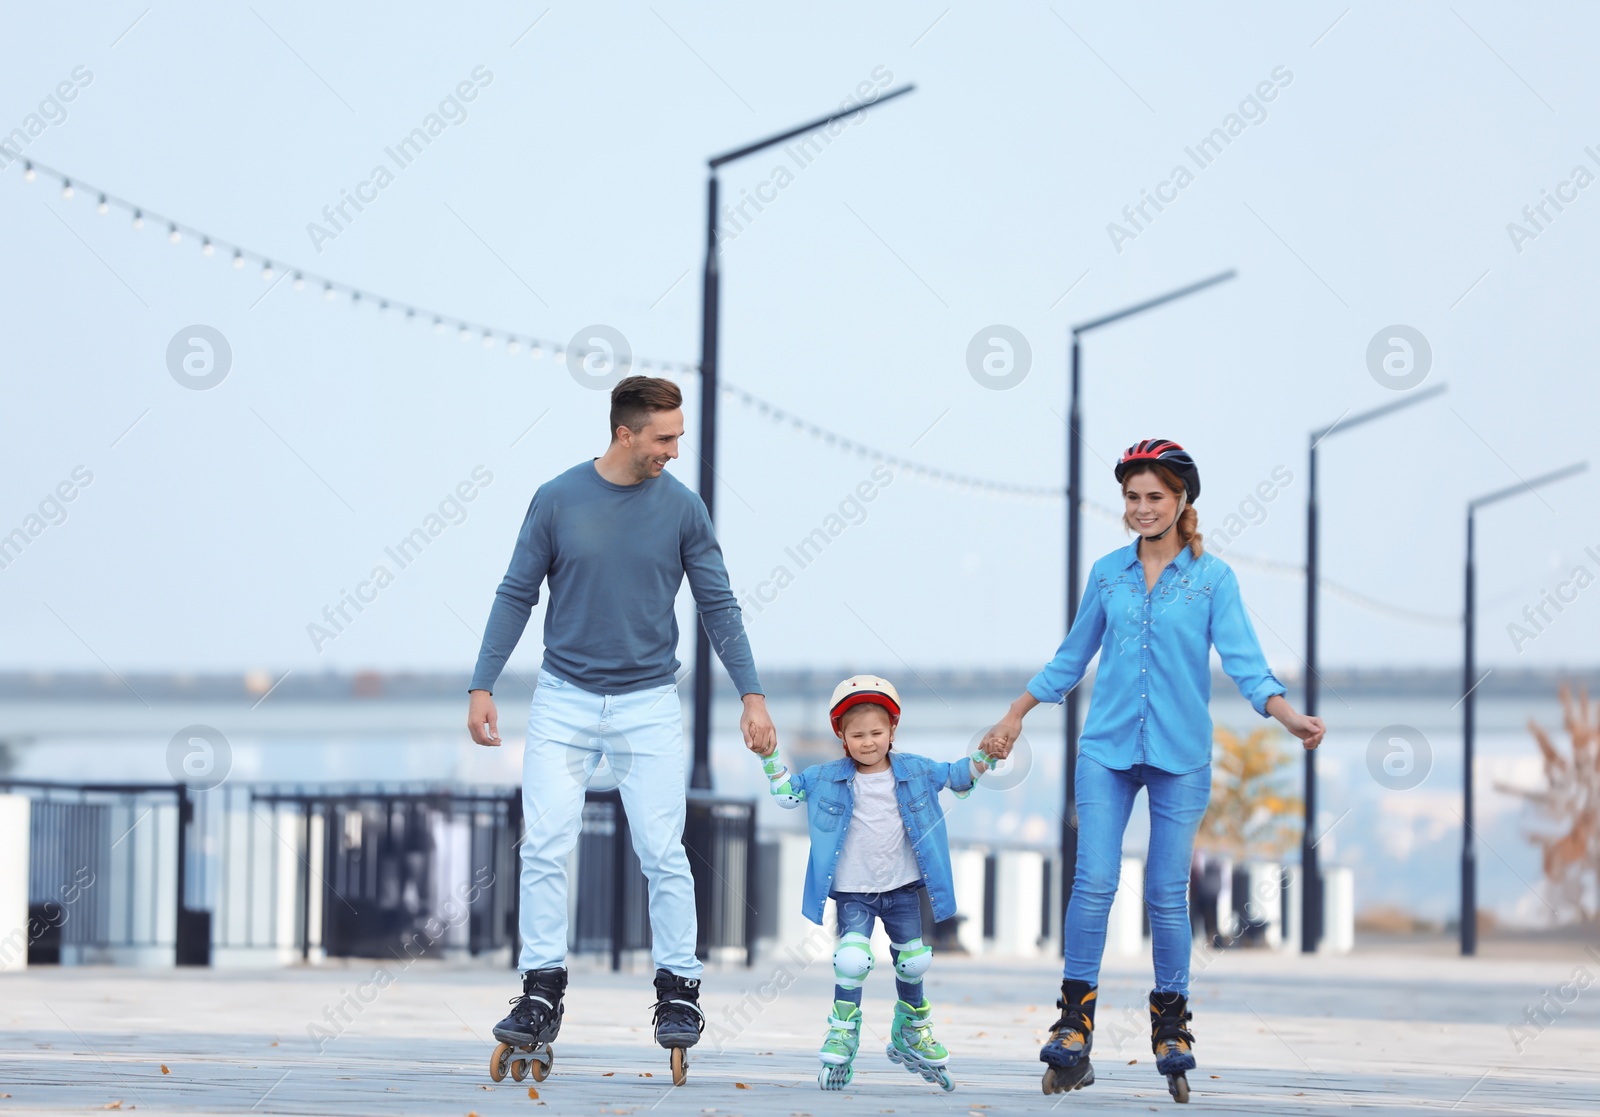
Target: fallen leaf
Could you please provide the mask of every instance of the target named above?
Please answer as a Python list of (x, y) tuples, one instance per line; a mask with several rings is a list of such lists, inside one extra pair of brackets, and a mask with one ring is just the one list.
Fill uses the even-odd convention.
[(273, 1041), (270, 1045), (270, 1046), (275, 1047), (279, 1046), (279, 1045), (278, 1041)]
[(987, 1032), (981, 1031), (976, 1033), (976, 1037), (981, 1038), (987, 1036)]
[(492, 1089), (492, 1087), (487, 1085), (480, 1085), (480, 1090), (488, 1091)]
[(160, 1070), (163, 1075), (167, 1075), (170, 1074), (170, 1069), (164, 1064), (160, 1064)]
[(601, 1076), (608, 1077), (614, 1076), (615, 1072), (606, 1072)]
[(528, 1095), (530, 1099), (539, 1099), (539, 1094), (535, 1087), (528, 1087)]
[(736, 1089), (746, 1090), (751, 1088), (745, 1083), (736, 1081), (735, 1084)]
[(106, 1103), (102, 1106), (103, 1109), (110, 1110), (117, 1110), (122, 1108), (123, 1102), (120, 1100), (114, 1102)]
[(642, 1077), (653, 1077), (653, 1072), (642, 1072)]
[(1129, 1060), (1127, 1065), (1135, 1065), (1137, 1062), (1137, 1058)]
[(1209, 1076), (1212, 1079), (1220, 1079), (1220, 1075), (1213, 1074)]

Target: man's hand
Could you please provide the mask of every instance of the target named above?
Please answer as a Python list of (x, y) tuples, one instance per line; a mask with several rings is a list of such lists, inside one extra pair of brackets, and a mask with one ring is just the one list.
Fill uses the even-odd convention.
[(1022, 730), (1021, 719), (1008, 715), (988, 731), (980, 745), (981, 751), (995, 760), (1002, 760), (1007, 758)]
[(746, 745), (751, 751), (764, 758), (774, 752), (777, 747), (776, 729), (767, 711), (764, 696), (754, 693), (743, 695), (743, 712), (740, 724), (741, 732)]
[(502, 743), (497, 728), (497, 709), (490, 692), (483, 690), (471, 690), (469, 699), (468, 728), (473, 740), (480, 746), (497, 747)]

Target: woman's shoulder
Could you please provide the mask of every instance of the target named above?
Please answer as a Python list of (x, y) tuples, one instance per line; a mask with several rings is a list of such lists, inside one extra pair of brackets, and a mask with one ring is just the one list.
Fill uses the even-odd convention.
[(1203, 579), (1213, 583), (1237, 579), (1233, 569), (1225, 560), (1208, 551), (1203, 551), (1191, 564), (1191, 577)]

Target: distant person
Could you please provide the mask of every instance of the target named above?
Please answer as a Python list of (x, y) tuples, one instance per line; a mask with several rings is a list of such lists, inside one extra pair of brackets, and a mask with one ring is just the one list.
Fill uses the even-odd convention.
[(895, 687), (880, 677), (858, 674), (838, 684), (830, 703), (830, 722), (845, 755), (791, 775), (777, 756), (776, 743), (749, 745), (763, 760), (773, 796), (786, 808), (807, 805), (810, 851), (802, 898), (802, 914), (821, 925), (827, 897), (835, 900), (839, 943), (833, 959), (836, 984), (828, 1031), (819, 1053), (819, 1087), (839, 1091), (851, 1082), (862, 1028), (862, 985), (875, 963), (869, 939), (878, 919), (888, 936), (897, 994), (886, 1053), (890, 1059), (948, 1091), (954, 1088), (947, 1070), (948, 1050), (933, 1037), (930, 1005), (923, 991), (923, 979), (932, 962), (932, 949), (923, 940), (921, 895), (927, 892), (935, 920), (953, 918), (956, 909), (947, 833), (938, 793), (947, 788), (964, 799), (989, 761), (981, 753), (948, 764), (892, 749), (902, 708)]
[[(698, 1042), (705, 1021), (700, 1006), (694, 881), (681, 839), (686, 815), (685, 753), (676, 677), (679, 635), (673, 604), (685, 575), (713, 646), (743, 697), (742, 733), (746, 743), (770, 750), (777, 739), (706, 505), (663, 468), (676, 457), (684, 427), (681, 390), (666, 379), (631, 375), (611, 390), (608, 446), (603, 456), (582, 462), (537, 488), (487, 623), (471, 685), (468, 724), (473, 740), (488, 747), (500, 745), (492, 688), (525, 628), (542, 582), (549, 580), (543, 662), (531, 704), (523, 764), (524, 819), (520, 916), (522, 993), (493, 1033), (516, 1054), (534, 1050), (536, 1066), (515, 1067), (543, 1079), (563, 1014), (568, 936), (568, 858), (579, 838), (586, 783), (604, 757), (616, 775), (634, 846), (648, 881), (655, 993), (655, 1041), (672, 1050), (675, 1081), (682, 1078), (682, 1051)], [(499, 1048), (491, 1072), (507, 1069)]]
[(1090, 571), (1081, 608), (1057, 652), (984, 739), (982, 749), (991, 756), (1006, 757), (1020, 732), (1024, 715), (1041, 702), (1058, 703), (1080, 682), (1096, 650), (1101, 655), (1076, 767), (1078, 854), (1064, 932), (1064, 968), (1059, 1017), (1039, 1058), (1048, 1065), (1042, 1084), (1049, 1094), (1092, 1084), (1090, 1061), (1098, 980), (1110, 908), (1117, 888), (1123, 836), (1137, 791), (1146, 788), (1151, 819), (1144, 889), (1152, 933), (1155, 986), (1149, 1004), (1156, 1065), (1177, 1101), (1188, 1100), (1187, 1071), (1195, 1067), (1187, 1006), (1191, 936), (1186, 894), (1195, 835), (1208, 805), (1211, 784), (1210, 649), (1215, 646), (1225, 670), (1259, 714), (1276, 718), (1310, 750), (1320, 743), (1326, 730), (1321, 719), (1297, 714), (1265, 661), (1230, 566), (1203, 551), (1194, 504), (1201, 488), (1193, 458), (1175, 442), (1149, 438), (1127, 449), (1114, 469), (1125, 503), (1124, 525), (1139, 538), (1098, 560)]

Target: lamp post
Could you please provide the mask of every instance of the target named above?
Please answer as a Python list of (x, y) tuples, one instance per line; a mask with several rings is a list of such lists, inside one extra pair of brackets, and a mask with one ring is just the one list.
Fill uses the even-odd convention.
[[(1233, 278), (1237, 271), (1231, 269), (1187, 286), (1071, 327), (1071, 349), (1067, 467), (1067, 518), (1066, 630), (1070, 632), (1079, 604), (1081, 471), (1080, 342), (1081, 335), (1187, 296)], [(1061, 910), (1063, 920), (1071, 895), (1076, 861), (1078, 825), (1075, 796), (1075, 769), (1078, 747), (1078, 691), (1076, 687), (1065, 696), (1065, 749), (1064, 804), (1061, 838)]]
[(1467, 505), (1466, 538), (1463, 680), (1463, 840), (1461, 861), (1459, 934), (1461, 953), (1465, 956), (1475, 954), (1477, 942), (1476, 864), (1473, 777), (1475, 718), (1476, 665), (1474, 648), (1476, 603), (1475, 599), (1474, 530), (1476, 509), (1582, 472), (1587, 468), (1587, 462), (1580, 462), (1472, 500)]
[[(715, 514), (715, 472), (717, 417), (719, 391), (717, 362), (719, 329), (719, 233), (718, 168), (725, 165), (915, 90), (914, 83), (887, 92), (870, 103), (860, 104), (708, 159), (707, 234), (703, 286), (702, 339), (700, 394), (701, 445), (698, 492), (714, 522)], [(694, 666), (693, 725), (694, 756), (689, 786), (709, 790), (712, 786), (710, 757), (711, 689), (712, 668), (710, 639), (703, 624), (697, 623)]]
[[(1320, 442), (1337, 431), (1343, 431), (1425, 401), (1445, 391), (1445, 384), (1437, 386), (1347, 418), (1341, 416), (1328, 426), (1311, 432), (1309, 437), (1307, 527), (1304, 714), (1309, 717), (1316, 713), (1318, 695), (1317, 652), (1317, 626), (1319, 538), (1317, 451)], [(1322, 938), (1322, 898), (1316, 839), (1313, 838), (1317, 791), (1316, 750), (1306, 749), (1304, 753), (1304, 786), (1301, 879), (1301, 951), (1313, 954)]]

